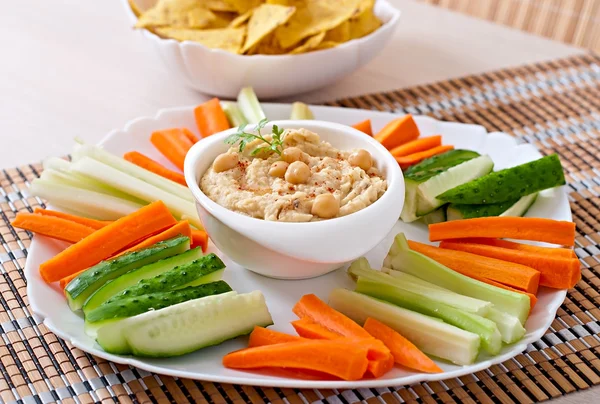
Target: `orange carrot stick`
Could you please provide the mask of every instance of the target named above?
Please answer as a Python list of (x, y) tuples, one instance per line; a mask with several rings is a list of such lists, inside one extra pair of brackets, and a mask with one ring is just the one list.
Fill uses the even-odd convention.
[(536, 295), (513, 288), (492, 280), (475, 276), (471, 276), (471, 278), (490, 285), (503, 289), (518, 293), (524, 294), (528, 296), (530, 300), (530, 313), (534, 307), (537, 302), (537, 298)]
[(51, 216), (45, 216), (32, 213), (20, 212), (16, 216), (12, 223), (13, 227), (31, 231), (37, 234), (72, 243), (76, 243), (95, 232), (96, 230), (90, 227), (62, 218)]
[(97, 230), (113, 222), (110, 221), (102, 221), (69, 214), (57, 211), (50, 210), (37, 207), (34, 211), (34, 213), (39, 215), (46, 216), (51, 216), (60, 218), (72, 221), (80, 224)]
[(444, 372), (436, 364), (413, 344), (396, 331), (384, 324), (372, 318), (367, 318), (363, 328), (375, 338), (383, 342), (390, 351), (393, 356), (395, 362), (403, 366), (423, 372), (432, 373), (439, 373)]
[(273, 330), (269, 329), (263, 327), (255, 326), (252, 332), (249, 337), (248, 347), (253, 347), (277, 344), (305, 340), (300, 337), (287, 334)]
[(514, 217), (484, 217), (446, 222), (429, 225), (430, 241), (439, 241), (449, 239), (458, 239), (475, 237), (492, 238), (506, 238), (544, 242), (568, 246), (573, 246), (575, 238), (575, 223), (542, 218)]
[(222, 131), (229, 129), (230, 125), (226, 115), (221, 107), (219, 99), (214, 98), (198, 106), (194, 110), (194, 114), (198, 130), (200, 134), (203, 138)]
[(488, 238), (466, 238), (464, 239), (455, 239), (450, 241), (457, 242), (461, 242), (487, 245), (499, 247), (507, 249), (530, 252), (557, 257), (568, 258), (578, 258), (576, 254), (572, 249), (566, 248), (537, 246), (509, 241), (500, 239)]
[(324, 327), (307, 317), (304, 317), (291, 323), (298, 334), (302, 337), (310, 339), (323, 339), (330, 340), (339, 338), (343, 338), (343, 336)]
[(322, 340), (308, 340), (248, 348), (229, 353), (223, 357), (223, 365), (228, 368), (239, 369), (278, 368), (292, 368), (323, 372), (347, 380), (357, 380), (363, 377), (368, 366), (367, 349), (354, 341), (338, 340), (334, 341)]
[(82, 240), (64, 250), (49, 260), (40, 265), (40, 272), (43, 279), (47, 282), (53, 282), (93, 265), (113, 255), (127, 246), (142, 238), (177, 223), (165, 205), (162, 201), (157, 201), (129, 215), (123, 217), (91, 234)]
[(177, 128), (154, 131), (150, 138), (151, 142), (160, 153), (162, 154), (178, 168), (183, 171), (185, 156), (193, 144), (185, 133), (186, 129)]
[(181, 128), (182, 132), (190, 141), (193, 144), (197, 143), (200, 139), (194, 135), (191, 131), (186, 128)]
[(398, 157), (408, 156), (418, 152), (422, 152), (433, 148), (441, 145), (442, 137), (441, 135), (435, 135), (414, 140), (404, 144), (396, 147), (390, 150), (390, 152), (393, 156)]
[(360, 122), (353, 125), (351, 126), (354, 128), (370, 136), (373, 136), (371, 121), (370, 119), (366, 119), (366, 120)]
[(401, 169), (406, 169), (411, 166), (417, 164), (426, 159), (434, 156), (454, 149), (454, 146), (448, 145), (439, 146), (423, 151), (400, 157), (396, 157), (396, 161), (400, 164)]
[(388, 149), (392, 149), (403, 144), (418, 138), (420, 134), (419, 130), (412, 116), (409, 114), (391, 121), (380, 131), (373, 137)]
[(494, 246), (461, 242), (443, 241), (439, 244), (441, 248), (466, 252), (528, 266), (540, 272), (540, 285), (560, 289), (568, 289), (574, 286), (581, 278), (580, 263), (578, 259), (555, 257), (526, 251), (512, 250)]
[(535, 294), (539, 286), (540, 273), (534, 269), (524, 265), (513, 263), (460, 251), (448, 250), (413, 241), (407, 241), (411, 249), (427, 256), (447, 267), (467, 276), (476, 276), (496, 281), (520, 290)]
[(123, 158), (128, 161), (138, 166), (172, 181), (176, 182), (184, 186), (187, 186), (185, 179), (183, 175), (177, 172), (171, 170), (163, 166), (159, 163), (152, 159), (136, 151), (132, 151), (124, 154)]
[(205, 231), (192, 229), (191, 232), (191, 248), (194, 248), (199, 246), (201, 247), (203, 252), (206, 252), (208, 247), (208, 235)]

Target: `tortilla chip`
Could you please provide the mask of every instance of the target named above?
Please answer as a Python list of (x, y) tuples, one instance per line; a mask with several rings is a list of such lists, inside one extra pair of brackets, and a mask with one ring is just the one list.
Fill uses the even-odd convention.
[(271, 33), (266, 36), (259, 42), (248, 50), (245, 54), (253, 55), (254, 54), (277, 55), (286, 53), (286, 51), (279, 46), (279, 43), (274, 33)]
[(139, 17), (142, 13), (141, 9), (140, 8), (135, 2), (134, 0), (128, 0), (128, 3), (132, 11), (136, 17)]
[(193, 28), (193, 23), (198, 23), (198, 16), (208, 10), (202, 8), (199, 4), (197, 0), (159, 0), (152, 8), (141, 14), (135, 26), (138, 28), (150, 28), (170, 26), (170, 27)]
[(229, 27), (232, 28), (237, 28), (245, 24), (250, 18), (252, 16), (253, 10), (250, 10), (240, 15), (230, 22)]
[(260, 6), (265, 0), (226, 0), (239, 14), (243, 14), (247, 12)]
[(229, 1), (223, 0), (197, 0), (196, 2), (201, 4), (204, 7), (209, 9), (213, 11), (236, 12), (237, 11), (233, 5)]
[(297, 9), (294, 15), (285, 26), (280, 27), (277, 31), (277, 36), (281, 46), (284, 48), (289, 48), (295, 45), (305, 38), (312, 36), (324, 31), (331, 30), (350, 18), (355, 12), (359, 5), (360, 0), (287, 0), (290, 5), (294, 5)]
[(350, 25), (349, 21), (345, 21), (336, 27), (326, 32), (326, 35), (324, 41), (330, 41), (334, 42), (341, 43), (345, 42), (351, 39), (350, 34)]
[(350, 19), (349, 23), (349, 27), (350, 39), (355, 39), (363, 37), (378, 29), (382, 24), (382, 23), (375, 15), (372, 9), (365, 9), (362, 13), (357, 16)]
[(209, 27), (214, 23), (217, 18), (214, 13), (207, 9), (201, 8), (197, 8), (192, 10), (187, 13), (188, 21), (188, 28), (194, 28), (199, 29)]
[(157, 28), (157, 33), (162, 36), (182, 41), (192, 41), (197, 42), (207, 47), (214, 49), (220, 49), (235, 53), (239, 53), (242, 45), (245, 34), (245, 28), (235, 28), (217, 29), (203, 30), (185, 29), (165, 27), (166, 28)]
[(321, 50), (333, 48), (339, 45), (340, 43), (333, 41), (329, 41), (323, 40), (318, 46), (313, 49), (316, 50)]
[(215, 16), (215, 19), (208, 28), (213, 29), (227, 28), (236, 18), (237, 14), (229, 12), (212, 11)]
[(315, 48), (319, 46), (327, 34), (324, 31), (318, 34), (308, 38), (303, 44), (291, 50), (290, 54), (296, 54), (305, 53), (315, 49)]
[(248, 24), (248, 29), (245, 43), (242, 50), (242, 53), (246, 51), (262, 40), (267, 35), (272, 32), (280, 26), (288, 21), (295, 11), (294, 7), (281, 6), (279, 5), (264, 4), (254, 10)]

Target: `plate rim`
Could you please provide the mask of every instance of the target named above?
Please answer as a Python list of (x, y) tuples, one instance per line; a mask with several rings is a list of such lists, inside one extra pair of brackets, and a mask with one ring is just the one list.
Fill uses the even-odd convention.
[[(551, 305), (547, 306), (544, 311), (549, 314), (543, 326), (539, 329), (512, 346), (510, 351), (471, 365), (465, 365), (457, 369), (440, 373), (416, 373), (392, 379), (372, 379), (353, 381), (319, 381), (283, 378), (261, 378), (260, 374), (250, 373), (246, 377), (242, 371), (239, 376), (221, 376), (175, 369), (148, 364), (143, 358), (121, 356), (108, 353), (95, 347), (89, 347), (86, 343), (63, 332), (44, 311), (31, 292), (32, 283), (29, 275), (33, 270), (29, 258), (25, 264), (24, 273), (27, 283), (27, 293), (30, 311), (41, 319), (43, 324), (58, 337), (69, 342), (72, 346), (90, 354), (115, 363), (127, 365), (161, 375), (186, 378), (216, 383), (224, 383), (265, 387), (333, 389), (378, 388), (444, 380), (467, 375), (483, 370), (512, 358), (526, 350), (528, 344), (538, 341), (550, 327), (567, 294), (567, 290), (557, 290), (553, 292), (556, 297)], [(165, 114), (173, 113), (193, 109), (195, 105), (159, 109), (153, 117), (147, 116), (135, 118), (125, 123), (122, 129), (115, 129), (106, 134), (97, 144), (101, 146), (117, 134), (129, 131), (131, 127), (139, 122), (148, 120), (157, 121)], [(516, 148), (533, 146), (527, 143), (518, 144), (517, 139), (503, 132), (489, 132), (481, 125), (441, 121), (426, 115), (413, 115), (419, 119), (428, 120), (435, 123), (466, 125), (482, 128), (487, 136), (496, 136), (503, 137)], [(365, 112), (364, 109), (316, 105), (310, 105), (311, 108)], [(28, 253), (28, 258), (34, 255), (42, 237), (37, 236), (32, 238)], [(368, 111), (375, 114), (396, 117), (406, 114), (387, 111)], [(266, 103), (260, 103), (267, 108), (274, 107), (291, 106), (291, 103)], [(540, 156), (539, 150), (535, 149)]]

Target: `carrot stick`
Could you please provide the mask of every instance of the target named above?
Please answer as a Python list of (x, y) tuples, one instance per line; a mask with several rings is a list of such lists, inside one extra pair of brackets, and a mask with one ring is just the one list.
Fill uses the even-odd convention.
[(419, 130), (412, 116), (409, 114), (402, 117), (395, 119), (390, 122), (380, 131), (374, 136), (382, 145), (388, 149), (392, 149), (403, 144), (418, 138), (420, 134)]
[(82, 240), (64, 250), (49, 260), (40, 265), (40, 272), (43, 279), (47, 282), (53, 282), (93, 265), (113, 255), (125, 247), (142, 238), (177, 223), (165, 205), (162, 201), (157, 201), (129, 215), (123, 217), (91, 234)]
[(467, 276), (476, 276), (493, 280), (524, 291), (535, 294), (537, 291), (540, 277), (540, 273), (534, 269), (524, 265), (513, 263), (460, 251), (448, 250), (428, 245), (413, 241), (408, 241), (409, 247), (413, 250), (425, 255), (455, 271)]
[(177, 172), (170, 170), (154, 160), (136, 151), (132, 151), (124, 154), (123, 158), (128, 161), (138, 166), (156, 174), (162, 177), (178, 183), (184, 186), (187, 186), (185, 179), (183, 175)]
[(440, 248), (466, 252), (528, 266), (540, 272), (540, 276), (539, 285), (560, 289), (568, 289), (573, 287), (581, 278), (580, 264), (578, 259), (555, 257), (526, 251), (512, 250), (494, 246), (461, 242), (443, 241), (440, 244)]
[(295, 368), (323, 372), (340, 378), (344, 380), (357, 380), (363, 377), (368, 366), (367, 349), (354, 341), (338, 340), (334, 341), (322, 340), (309, 340), (292, 342), (249, 348), (229, 353), (223, 357), (223, 365), (228, 368), (239, 369), (276, 368)]
[(557, 257), (568, 258), (578, 258), (576, 254), (572, 249), (566, 248), (537, 246), (509, 241), (500, 239), (488, 238), (468, 238), (464, 239), (456, 239), (451, 241), (489, 245), (507, 249), (530, 252)]
[(417, 164), (425, 159), (454, 149), (454, 146), (448, 145), (439, 146), (423, 151), (400, 157), (396, 157), (396, 161), (400, 164), (401, 169), (406, 169), (411, 166)]
[(367, 318), (363, 328), (375, 338), (383, 342), (388, 348), (393, 356), (395, 362), (403, 366), (423, 372), (430, 373), (439, 373), (444, 372), (435, 363), (408, 340), (396, 331), (384, 324), (372, 318)]
[(13, 227), (31, 231), (37, 234), (72, 243), (76, 243), (95, 232), (96, 230), (90, 227), (65, 219), (57, 217), (40, 215), (32, 213), (20, 212), (11, 223)]
[(575, 238), (575, 223), (542, 218), (512, 217), (484, 217), (446, 222), (429, 225), (430, 241), (439, 241), (447, 239), (458, 239), (475, 237), (492, 238), (506, 238), (544, 242), (568, 246), (573, 246)]
[(203, 138), (222, 131), (229, 129), (230, 125), (226, 115), (221, 107), (219, 99), (214, 98), (198, 106), (194, 110), (194, 114), (198, 130), (200, 134)]
[(201, 247), (203, 252), (206, 252), (208, 247), (208, 234), (202, 230), (198, 230), (192, 229), (191, 232), (191, 248), (194, 248), (199, 246)]
[(255, 326), (252, 332), (249, 337), (248, 347), (253, 347), (277, 344), (305, 340), (300, 337), (287, 334), (273, 330), (269, 329), (263, 327)]
[(535, 294), (524, 292), (524, 291), (513, 288), (492, 280), (475, 276), (471, 276), (471, 278), (490, 285), (503, 289), (518, 293), (524, 294), (528, 296), (530, 300), (530, 313), (534, 307), (537, 302), (537, 298)]
[(137, 241), (134, 245), (118, 253), (117, 255), (121, 255), (130, 252), (138, 250), (149, 247), (159, 242), (167, 240), (181, 235), (187, 237), (191, 239), (191, 229), (188, 221), (180, 221), (156, 234), (150, 236)]
[(393, 156), (398, 157), (408, 156), (418, 152), (422, 152), (441, 145), (442, 137), (441, 135), (436, 135), (434, 136), (426, 137), (414, 140), (404, 144), (396, 147), (390, 150), (390, 152)]
[(291, 323), (298, 334), (302, 337), (310, 339), (323, 339), (330, 340), (339, 338), (343, 338), (343, 336), (324, 327), (307, 317), (304, 317)]
[(197, 143), (200, 139), (194, 135), (191, 131), (186, 128), (181, 128), (182, 132), (190, 141), (193, 144)]
[(354, 128), (370, 136), (373, 136), (371, 121), (370, 119), (366, 119), (366, 120), (360, 122), (353, 125), (351, 126)]
[(162, 154), (178, 168), (183, 171), (185, 156), (193, 144), (185, 133), (185, 129), (173, 128), (153, 132), (150, 138), (151, 142), (161, 154)]
[(34, 210), (34, 213), (39, 215), (46, 216), (51, 216), (60, 218), (68, 220), (97, 230), (111, 223), (111, 221), (101, 221), (78, 216), (56, 211), (40, 208), (39, 207)]

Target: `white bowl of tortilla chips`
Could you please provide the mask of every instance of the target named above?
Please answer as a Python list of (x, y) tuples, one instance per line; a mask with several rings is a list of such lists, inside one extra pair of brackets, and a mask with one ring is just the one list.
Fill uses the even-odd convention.
[(311, 91), (333, 83), (366, 64), (381, 51), (391, 36), (399, 20), (400, 12), (384, 0), (123, 0), (137, 32), (152, 43), (169, 69), (188, 86), (201, 92), (225, 98), (235, 98), (241, 87), (252, 86), (260, 98), (275, 98)]

